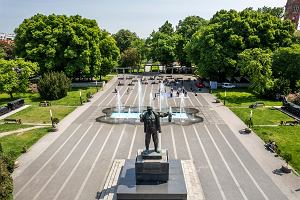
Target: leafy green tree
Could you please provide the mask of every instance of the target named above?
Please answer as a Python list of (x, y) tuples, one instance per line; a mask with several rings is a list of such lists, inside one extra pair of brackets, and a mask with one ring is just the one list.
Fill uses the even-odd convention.
[(174, 31), (172, 24), (170, 22), (166, 21), (159, 29), (159, 32), (166, 34), (171, 35), (175, 32)]
[(250, 77), (250, 86), (255, 94), (263, 96), (268, 94), (268, 92), (272, 90), (274, 84), (272, 74), (272, 55), (271, 51), (267, 50), (264, 50), (257, 48), (253, 49), (248, 49), (239, 54), (239, 63), (238, 65), (241, 70), (242, 74)]
[(184, 19), (185, 20), (180, 20), (176, 28), (176, 34), (179, 34), (178, 38), (175, 53), (176, 51), (176, 56), (181, 65), (187, 66), (189, 67), (191, 66), (191, 62), (188, 58), (187, 53), (185, 49), (186, 44), (190, 41), (194, 33), (199, 30), (202, 26), (208, 25), (208, 21), (198, 16), (189, 16)]
[(130, 48), (126, 50), (121, 54), (121, 63), (123, 67), (136, 67), (136, 68), (140, 65), (141, 61), (141, 57), (137, 49), (135, 48)]
[(124, 52), (127, 49), (131, 47), (133, 42), (138, 39), (138, 37), (135, 33), (125, 29), (121, 29), (115, 34), (113, 36), (117, 43), (118, 48), (120, 49), (120, 52)]
[(4, 50), (1, 46), (0, 48), (0, 59), (4, 59), (6, 55)]
[(279, 78), (281, 77), (286, 79), (290, 81), (291, 87), (292, 89), (296, 89), (296, 83), (300, 78), (300, 68), (299, 70), (300, 62), (300, 46), (299, 44), (295, 44), (290, 47), (284, 47), (280, 48), (274, 52), (272, 68), (274, 76), (274, 77)]
[(103, 39), (107, 42), (106, 38), (112, 36), (107, 36), (106, 32), (100, 30), (95, 20), (85, 19), (78, 15), (69, 17), (64, 15), (54, 15), (54, 14), (47, 16), (40, 14), (38, 14), (28, 19), (25, 19), (21, 25), (15, 31), (17, 35), (15, 40), (16, 46), (16, 52), (17, 56), (22, 57), (28, 60), (34, 61), (39, 63), (42, 73), (53, 71), (63, 71), (70, 77), (84, 77), (91, 78), (96, 74), (98, 74), (102, 65), (101, 60), (111, 60), (111, 57), (107, 58), (102, 54), (100, 47), (103, 46)]
[(100, 81), (103, 75), (104, 76), (112, 72), (113, 69), (118, 65), (118, 61), (120, 57), (120, 53), (119, 49), (116, 44), (116, 42), (108, 33), (104, 33), (101, 38), (101, 41), (99, 45), (100, 52), (102, 56), (101, 66), (99, 70), (100, 71), (97, 71), (96, 75), (100, 76)]
[(282, 18), (284, 17), (284, 7), (267, 7), (265, 6), (261, 8), (258, 8), (258, 12), (271, 14), (272, 15), (276, 17), (281, 19)]
[(30, 78), (37, 74), (39, 68), (37, 63), (27, 62), (23, 59), (9, 60), (0, 59), (0, 92), (4, 92), (9, 94), (12, 99), (13, 97), (13, 93), (24, 92), (26, 92), (29, 86), (29, 78)]
[(38, 86), (38, 90), (40, 95), (43, 99), (50, 100), (55, 100), (63, 98), (63, 97), (67, 96), (67, 92), (69, 91), (71, 82), (69, 78), (63, 73), (65, 72), (52, 72), (48, 73), (45, 73), (39, 81)]
[(205, 76), (221, 81), (225, 79), (228, 76), (239, 76), (239, 70), (237, 64), (238, 54), (247, 49), (254, 48), (258, 48), (275, 50), (280, 47), (290, 46), (292, 42), (294, 30), (294, 26), (290, 21), (282, 20), (274, 16), (267, 13), (263, 13), (249, 9), (245, 9), (244, 11), (238, 12), (234, 10), (227, 11), (223, 10), (216, 13), (210, 21), (209, 26), (204, 27), (194, 34), (191, 41), (186, 48), (189, 56), (197, 66), (198, 72)]
[(159, 32), (153, 32), (149, 38), (148, 39), (148, 45), (150, 49), (149, 56), (151, 58), (156, 61), (160, 61), (162, 65), (169, 66), (174, 62), (176, 58), (175, 51), (177, 39), (177, 35), (171, 35), (163, 33), (158, 31)]

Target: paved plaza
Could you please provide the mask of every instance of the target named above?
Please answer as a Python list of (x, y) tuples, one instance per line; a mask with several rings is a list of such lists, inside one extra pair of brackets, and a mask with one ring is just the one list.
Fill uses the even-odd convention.
[[(124, 80), (125, 86), (116, 86), (119, 80), (114, 79), (101, 95), (95, 96), (95, 100), (86, 106), (86, 110), (76, 117), (72, 123), (43, 151), (16, 175), (14, 179), (14, 198), (18, 200), (34, 200), (38, 199), (49, 200), (63, 199), (68, 200), (92, 200), (98, 197), (97, 193), (101, 192), (112, 165), (116, 159), (135, 159), (137, 150), (144, 147), (144, 139), (143, 126), (139, 125), (119, 124), (106, 124), (95, 121), (96, 117), (103, 116), (102, 109), (116, 106), (116, 95), (113, 91), (117, 88), (121, 96), (122, 104), (126, 106), (138, 106), (138, 86), (127, 86), (131, 80)], [(240, 200), (244, 199), (263, 200), (281, 200), (288, 199), (270, 177), (265, 172), (236, 136), (236, 135), (220, 116), (202, 92), (195, 96), (193, 92), (189, 92), (184, 101), (186, 107), (193, 107), (199, 109), (199, 116), (203, 117), (203, 122), (185, 126), (170, 124), (162, 126), (161, 143), (163, 148), (169, 149), (169, 159), (192, 160), (203, 190), (205, 199), (210, 200)], [(157, 110), (158, 106), (158, 99), (150, 99), (150, 95), (158, 91), (159, 84), (142, 85), (144, 106), (153, 105)], [(168, 106), (177, 107), (180, 103), (180, 98), (168, 98)], [(190, 87), (192, 82), (185, 82), (186, 89)], [(133, 88), (128, 94), (128, 87)], [(171, 90), (167, 86), (167, 91)]]

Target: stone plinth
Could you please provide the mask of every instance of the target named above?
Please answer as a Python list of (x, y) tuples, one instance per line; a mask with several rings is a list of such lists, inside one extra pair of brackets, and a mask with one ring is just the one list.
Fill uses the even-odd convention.
[(187, 191), (181, 163), (179, 160), (171, 160), (169, 163), (169, 178), (168, 182), (158, 184), (154, 185), (142, 185), (136, 184), (136, 179), (135, 166), (136, 160), (126, 160), (118, 180), (117, 196), (117, 200), (123, 200), (127, 199), (134, 200), (166, 200), (187, 200)]
[(168, 160), (167, 151), (166, 149), (162, 149), (160, 153), (155, 152), (153, 149), (146, 153), (141, 149), (139, 149), (135, 164), (135, 169), (136, 183), (139, 184), (149, 184), (151, 185), (160, 183), (167, 182), (169, 178), (169, 164)]

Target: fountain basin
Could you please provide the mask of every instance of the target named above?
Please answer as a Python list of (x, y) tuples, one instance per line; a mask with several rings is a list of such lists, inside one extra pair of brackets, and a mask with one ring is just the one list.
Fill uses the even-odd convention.
[[(144, 107), (144, 106), (140, 108), (136, 107), (129, 107), (125, 106), (127, 107), (112, 107), (103, 109), (102, 112), (105, 114), (95, 119), (97, 120), (95, 121), (104, 123), (113, 124), (133, 124), (138, 125), (142, 124), (140, 121), (140, 115), (141, 113), (146, 111), (146, 107)], [(198, 109), (194, 108), (184, 108), (184, 112), (180, 112), (180, 108), (178, 107), (173, 107), (170, 109), (172, 114), (171, 123), (169, 118), (165, 117), (160, 120), (162, 125), (174, 124), (183, 125), (190, 125), (196, 123), (203, 122), (203, 118), (198, 115), (199, 111)], [(170, 110), (161, 110), (166, 113)], [(159, 110), (154, 110), (155, 112), (159, 112)]]
[[(130, 119), (139, 119), (141, 113), (132, 113), (120, 112), (122, 113), (117, 112), (113, 112), (110, 117), (114, 119), (114, 118), (119, 119), (123, 118)], [(188, 115), (185, 113), (172, 113), (172, 118), (175, 119), (188, 119)]]

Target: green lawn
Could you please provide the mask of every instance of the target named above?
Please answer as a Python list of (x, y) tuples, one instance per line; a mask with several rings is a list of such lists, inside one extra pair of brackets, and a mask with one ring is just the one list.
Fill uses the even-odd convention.
[[(264, 102), (266, 106), (280, 106), (282, 105), (281, 101), (275, 101), (259, 98), (252, 94), (250, 90), (249, 89), (239, 88), (235, 88), (231, 89), (226, 89), (226, 106), (231, 107), (237, 107), (235, 106), (242, 107), (247, 107), (253, 103), (257, 101), (262, 101)], [(225, 90), (223, 89), (216, 89), (218, 90), (213, 90), (213, 94), (217, 97), (223, 101), (225, 97)], [(218, 92), (220, 95), (220, 97), (218, 97)]]
[[(282, 155), (286, 153), (291, 153), (293, 158), (291, 164), (296, 171), (300, 172), (300, 126), (277, 126), (273, 127), (267, 126), (254, 126), (257, 125), (279, 125), (281, 121), (292, 121), (293, 119), (279, 111), (269, 107), (259, 108), (253, 109), (253, 116), (252, 116), (254, 127), (255, 132), (262, 140), (266, 141), (270, 139), (275, 141), (279, 147)], [(266, 106), (280, 106), (283, 104), (278, 101), (273, 101), (259, 98), (254, 95), (247, 89), (236, 88), (234, 89), (226, 89), (226, 104), (238, 117), (244, 121), (248, 120), (250, 116), (250, 108), (248, 108), (249, 105), (257, 101), (263, 101)], [(213, 93), (216, 97), (219, 92), (220, 96), (217, 98), (224, 100), (225, 94), (224, 89), (213, 90)]]
[(18, 135), (16, 134), (7, 136), (0, 138), (0, 142), (2, 145), (3, 150), (4, 154), (9, 154), (11, 155), (13, 160), (17, 159), (22, 153), (23, 146), (24, 147), (29, 148), (42, 137), (48, 133), (50, 129), (48, 128), (40, 128), (42, 129), (37, 129), (29, 131), (26, 132), (20, 135)]
[[(252, 118), (254, 126), (255, 125), (279, 125), (281, 121), (289, 121), (293, 120), (293, 119), (279, 111), (271, 108), (265, 108), (267, 107), (263, 108), (260, 108), (252, 109), (253, 113)], [(245, 122), (249, 119), (250, 115), (250, 108), (246, 108), (230, 107), (231, 110), (241, 119)]]
[(280, 126), (276, 127), (254, 127), (254, 131), (258, 134), (256, 135), (260, 136), (264, 141), (268, 141), (270, 139), (276, 141), (276, 143), (281, 151), (281, 154), (286, 153), (291, 153), (293, 158), (291, 164), (297, 172), (300, 172), (300, 126), (293, 126), (295, 127), (287, 126)]
[(15, 124), (0, 124), (0, 133), (5, 132), (11, 131), (24, 128), (32, 127), (31, 125)]
[(50, 111), (48, 110), (52, 109), (53, 117), (57, 118), (61, 120), (67, 115), (75, 109), (77, 107), (61, 106), (57, 106), (43, 107), (35, 106), (33, 105), (21, 111), (10, 116), (9, 117), (9, 118), (16, 119), (21, 119), (23, 124), (24, 123), (51, 123), (50, 115)]

